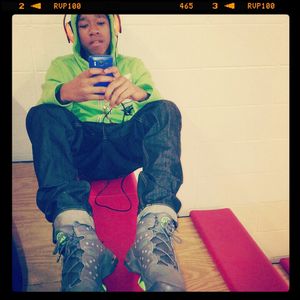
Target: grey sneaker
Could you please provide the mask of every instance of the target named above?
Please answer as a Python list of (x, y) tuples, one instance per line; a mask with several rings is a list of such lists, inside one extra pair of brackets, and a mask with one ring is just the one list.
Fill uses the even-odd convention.
[(177, 264), (173, 247), (172, 242), (174, 238), (173, 234), (176, 228), (176, 223), (167, 213), (148, 213), (139, 220), (137, 227), (137, 233), (135, 242), (128, 252), (125, 261), (125, 265), (130, 272), (140, 273), (139, 286), (146, 291), (185, 291), (184, 281)]
[(59, 231), (55, 233), (56, 246), (53, 253), (54, 254), (60, 253), (57, 262), (63, 254), (62, 279), (61, 283), (62, 287), (62, 291), (106, 291), (106, 288), (102, 281), (102, 280), (113, 272), (116, 266), (118, 261), (115, 255), (103, 245), (96, 235), (95, 230), (90, 226), (76, 222), (72, 225), (63, 226)]

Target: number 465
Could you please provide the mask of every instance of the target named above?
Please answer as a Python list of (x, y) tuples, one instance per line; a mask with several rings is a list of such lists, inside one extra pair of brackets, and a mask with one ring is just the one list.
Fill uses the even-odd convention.
[(188, 2), (190, 3), (180, 3), (180, 8), (183, 9), (187, 10), (188, 9), (193, 9), (193, 2)]

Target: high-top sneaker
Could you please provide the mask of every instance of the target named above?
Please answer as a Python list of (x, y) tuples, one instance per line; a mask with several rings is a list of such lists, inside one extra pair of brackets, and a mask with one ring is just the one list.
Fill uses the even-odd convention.
[(141, 217), (137, 225), (137, 232), (135, 242), (128, 252), (125, 261), (125, 265), (129, 271), (140, 274), (139, 286), (146, 291), (185, 291), (184, 281), (177, 264), (173, 247), (172, 241), (175, 237), (174, 234), (177, 224), (167, 213), (148, 213)]
[(115, 255), (111, 251), (106, 248), (98, 238), (95, 231), (91, 226), (74, 222), (74, 225), (66, 225), (61, 227), (54, 233), (56, 241), (56, 245), (53, 254), (59, 253), (58, 262), (62, 254), (63, 258), (61, 287), (62, 291), (106, 291), (106, 288), (102, 281), (102, 280), (113, 272), (116, 266), (118, 261)]

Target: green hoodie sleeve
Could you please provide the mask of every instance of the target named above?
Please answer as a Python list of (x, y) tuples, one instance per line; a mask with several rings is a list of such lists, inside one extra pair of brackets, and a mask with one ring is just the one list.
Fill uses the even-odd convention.
[(146, 104), (146, 103), (161, 99), (161, 96), (158, 90), (156, 89), (150, 73), (146, 67), (145, 66), (141, 59), (137, 58), (133, 58), (131, 64), (132, 83), (144, 90), (150, 95), (148, 99), (147, 100), (141, 101), (141, 103)]
[(70, 71), (66, 66), (64, 63), (62, 63), (60, 59), (56, 59), (52, 61), (50, 66), (46, 74), (45, 80), (42, 86), (42, 93), (41, 97), (38, 102), (38, 104), (50, 103), (66, 107), (70, 110), (73, 104), (72, 102), (71, 102), (67, 104), (63, 104), (61, 103), (57, 100), (55, 95), (58, 90), (62, 85), (62, 84), (66, 82), (71, 79), (67, 79), (66, 74), (70, 75)]

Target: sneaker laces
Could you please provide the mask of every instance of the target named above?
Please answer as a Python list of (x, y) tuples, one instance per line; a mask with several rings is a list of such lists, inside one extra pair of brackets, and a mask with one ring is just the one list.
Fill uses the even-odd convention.
[(152, 229), (155, 234), (151, 241), (156, 245), (154, 250), (159, 257), (160, 258), (159, 262), (169, 265), (170, 263), (174, 268), (178, 269), (178, 266), (175, 257), (174, 251), (172, 245), (173, 239), (177, 243), (182, 243), (182, 239), (175, 234), (176, 228), (173, 221), (168, 218), (168, 221), (159, 222), (156, 217), (155, 225)]
[[(60, 253), (58, 257), (57, 262), (58, 263), (62, 255), (66, 255), (64, 256), (64, 264), (68, 264), (69, 260), (71, 260), (70, 266), (67, 271), (69, 284), (67, 284), (71, 287), (80, 282), (80, 273), (82, 268), (82, 264), (80, 259), (77, 253), (83, 251), (78, 245), (80, 240), (84, 238), (83, 236), (77, 237), (74, 232), (72, 234), (68, 234), (63, 232), (59, 232), (57, 236), (57, 243), (55, 248), (53, 252), (54, 255)], [(69, 253), (65, 253), (66, 249), (72, 250)]]
[(57, 263), (58, 263), (61, 257), (64, 253), (66, 248), (73, 249), (65, 259), (65, 262), (77, 251), (81, 249), (77, 247), (77, 242), (78, 244), (80, 240), (84, 238), (83, 236), (77, 237), (74, 232), (72, 234), (68, 234), (63, 232), (59, 232), (57, 235), (57, 242), (55, 248), (53, 252), (53, 255), (57, 255), (55, 254), (59, 253), (59, 255), (57, 259)]

